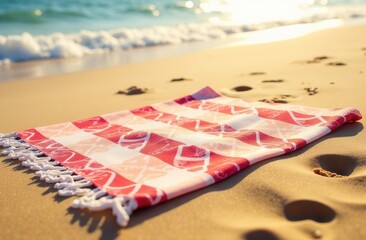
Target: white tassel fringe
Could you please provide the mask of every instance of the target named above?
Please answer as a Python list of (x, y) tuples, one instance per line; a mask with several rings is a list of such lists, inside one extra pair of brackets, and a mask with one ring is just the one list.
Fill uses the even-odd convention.
[(17, 133), (13, 132), (8, 134), (0, 134), (0, 146), (6, 148), (0, 153), (10, 159), (17, 159), (21, 161), (21, 165), (27, 167), (32, 170), (36, 171), (36, 175), (39, 179), (49, 183), (55, 183), (55, 188), (58, 189), (58, 195), (65, 197), (77, 195), (83, 195), (72, 202), (72, 208), (78, 208), (82, 209), (86, 208), (92, 211), (97, 211), (107, 209), (111, 209), (116, 218), (119, 225), (123, 227), (127, 226), (132, 212), (137, 208), (137, 204), (135, 200), (128, 196), (110, 196), (105, 190), (97, 188), (92, 189), (93, 183), (90, 181), (83, 178), (82, 176), (76, 175), (72, 171), (53, 160), (49, 157), (43, 157), (43, 152), (42, 152), (19, 139)]

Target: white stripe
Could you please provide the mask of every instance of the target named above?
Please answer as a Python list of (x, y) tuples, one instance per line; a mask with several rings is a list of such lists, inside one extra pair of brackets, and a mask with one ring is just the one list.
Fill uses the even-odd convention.
[(68, 123), (63, 123), (49, 126), (36, 128), (36, 130), (40, 132), (45, 136), (57, 142), (62, 143), (64, 143), (61, 145), (70, 145), (84, 140), (88, 140), (90, 138), (89, 134), (86, 133), (82, 131), (77, 131), (78, 128), (70, 122), (66, 122)]
[(306, 130), (308, 131), (304, 131), (300, 134), (294, 135), (293, 138), (300, 138), (304, 139), (308, 143), (312, 142), (317, 139), (331, 132), (331, 131), (328, 127), (324, 127), (318, 126), (320, 127), (312, 127), (308, 129)]
[(159, 188), (164, 190), (167, 194), (168, 199), (170, 199), (186, 193), (191, 192), (198, 189), (214, 183), (214, 179), (210, 175), (206, 174), (206, 177), (202, 174), (194, 176), (190, 174), (185, 174), (177, 172), (170, 171), (168, 174), (163, 177), (150, 180), (144, 183), (147, 185), (152, 186), (159, 186)]
[(300, 114), (311, 115), (317, 116), (317, 118), (321, 118), (321, 116), (340, 116), (344, 115), (352, 109), (352, 108), (337, 109), (333, 109), (317, 108), (299, 105), (285, 104), (271, 104), (263, 102), (256, 101), (248, 102), (242, 99), (225, 97), (224, 95), (220, 97), (214, 98), (206, 100), (206, 101), (214, 103), (218, 103), (227, 105), (231, 105), (240, 107), (249, 108), (268, 108), (274, 110), (290, 111), (300, 113)]

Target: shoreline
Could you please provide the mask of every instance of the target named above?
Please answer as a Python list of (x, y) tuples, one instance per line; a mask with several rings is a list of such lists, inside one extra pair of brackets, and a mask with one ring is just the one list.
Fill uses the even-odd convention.
[[(335, 19), (310, 23), (296, 24), (246, 32), (233, 34), (224, 39), (213, 39), (209, 41), (200, 41), (178, 44), (154, 46), (108, 52), (99, 53), (77, 57), (33, 60), (0, 65), (0, 69), (2, 73), (0, 76), (0, 82), (19, 80), (50, 76), (59, 74), (86, 71), (98, 68), (106, 68), (119, 66), (127, 64), (172, 57), (215, 48), (241, 46), (267, 43), (286, 40), (303, 36), (317, 31), (351, 24)], [(365, 19), (357, 24), (363, 24), (366, 20)]]
[[(325, 240), (362, 239), (366, 238), (366, 230), (362, 224), (365, 218), (366, 157), (365, 150), (366, 138), (365, 117), (358, 122), (345, 125), (328, 135), (290, 154), (270, 159), (254, 165), (224, 181), (153, 207), (138, 210), (132, 215), (129, 227), (122, 229), (117, 225), (111, 211), (93, 212), (70, 209), (73, 198), (63, 199), (52, 186), (41, 181), (30, 171), (20, 165), (18, 161), (0, 158), (0, 190), (1, 194), (0, 205), (4, 206), (0, 220), (0, 235), (5, 239), (28, 239), (30, 235), (38, 239), (84, 239), (137, 239), (154, 239), (157, 235), (161, 239), (242, 239), (250, 240), (263, 239), (320, 239)], [(262, 100), (323, 108), (354, 107), (366, 116), (366, 104), (363, 100), (366, 75), (366, 24), (344, 26), (318, 31), (296, 38), (274, 42), (250, 45), (212, 48), (180, 55), (132, 63), (124, 65), (42, 77), (19, 81), (5, 81), (0, 83), (0, 106), (2, 113), (0, 129), (3, 133), (81, 119), (88, 117), (140, 107), (187, 95), (205, 86), (209, 86), (227, 96), (255, 101)], [(125, 91), (132, 86), (149, 89), (146, 93), (133, 95), (115, 93)], [(290, 206), (295, 206), (299, 215), (295, 218), (286, 210)], [(345, 177), (340, 178), (326, 177), (328, 171)], [(315, 221), (313, 216), (320, 216), (324, 221)]]

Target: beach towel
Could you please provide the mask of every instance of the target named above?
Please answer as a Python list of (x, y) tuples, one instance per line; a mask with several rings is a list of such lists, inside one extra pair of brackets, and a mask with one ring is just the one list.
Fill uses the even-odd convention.
[(362, 119), (359, 111), (353, 108), (324, 109), (285, 104), (275, 104), (224, 97), (207, 86), (196, 93), (169, 101), (129, 110), (102, 115), (76, 121), (29, 129), (0, 135), (0, 143), (4, 148), (1, 153), (11, 159), (19, 159), (22, 165), (36, 171), (36, 175), (42, 180), (55, 184), (59, 195), (64, 196), (80, 195), (72, 202), (72, 207), (94, 210), (112, 209), (119, 225), (126, 226), (134, 209), (155, 205), (179, 196), (221, 181), (257, 162), (294, 151), (327, 134), (344, 124)]

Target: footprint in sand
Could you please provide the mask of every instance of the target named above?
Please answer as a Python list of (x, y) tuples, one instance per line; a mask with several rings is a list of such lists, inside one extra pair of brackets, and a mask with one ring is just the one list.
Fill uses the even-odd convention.
[(193, 79), (185, 78), (174, 78), (169, 81), (171, 82), (179, 82), (186, 81), (190, 81)]
[(143, 94), (148, 92), (148, 89), (146, 88), (140, 88), (136, 86), (132, 86), (123, 91), (121, 90), (119, 90), (116, 94), (133, 95)]
[(336, 212), (330, 207), (322, 203), (316, 201), (310, 200), (297, 200), (288, 203), (285, 205), (284, 210), (285, 217), (290, 221), (294, 221), (311, 220), (321, 223), (331, 222), (336, 216)]
[(320, 167), (313, 168), (313, 172), (321, 176), (327, 177), (340, 178), (344, 178), (352, 174), (357, 165), (357, 159), (350, 156), (339, 155), (335, 154), (328, 154), (324, 155), (318, 156), (316, 160), (319, 166)]
[(363, 48), (361, 48), (361, 51), (363, 51), (366, 57), (366, 47)]
[(287, 99), (290, 98), (296, 98), (295, 96), (287, 94), (282, 94), (284, 95), (280, 95), (276, 97), (269, 99), (262, 99), (257, 101), (268, 103), (281, 103), (283, 104), (288, 103)]
[(240, 92), (252, 90), (252, 87), (246, 86), (238, 86), (231, 89), (235, 91), (237, 92)]
[(252, 231), (242, 236), (242, 239), (249, 240), (279, 240), (279, 238), (271, 232), (267, 230), (261, 229), (253, 231)]
[(281, 83), (285, 81), (282, 79), (276, 79), (274, 80), (263, 80), (262, 83)]
[[(331, 59), (331, 57), (325, 56), (320, 56), (316, 57), (312, 58), (314, 59), (303, 61), (297, 61), (300, 63), (311, 64), (315, 64), (325, 62), (323, 61)], [(332, 66), (346, 66), (347, 64), (342, 62), (334, 61), (335, 62), (330, 62), (325, 65)]]
[(284, 104), (288, 103), (288, 101), (281, 99), (275, 98), (271, 98), (273, 99), (261, 99), (257, 101), (261, 102), (270, 103), (275, 103)]
[(318, 88), (316, 87), (307, 87), (309, 88), (304, 88), (304, 89), (308, 94), (309, 96), (314, 95), (318, 93)]
[(230, 97), (241, 97), (241, 93), (244, 92), (252, 90), (253, 88), (249, 86), (245, 86), (243, 85), (241, 86), (237, 86), (231, 89), (229, 89), (225, 88), (220, 91), (223, 95)]
[(331, 66), (345, 66), (348, 64), (341, 62), (330, 62), (326, 65)]
[(248, 75), (255, 76), (260, 75), (264, 75), (267, 73), (263, 72), (257, 71), (259, 72), (252, 72)]
[(306, 62), (307, 64), (320, 63), (325, 60), (330, 59), (330, 57), (326, 56), (317, 56), (319, 57), (315, 57), (311, 60), (307, 60)]

